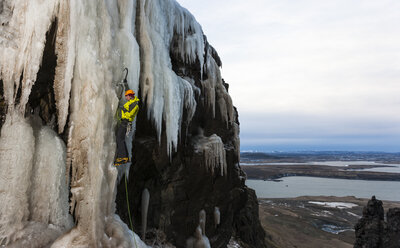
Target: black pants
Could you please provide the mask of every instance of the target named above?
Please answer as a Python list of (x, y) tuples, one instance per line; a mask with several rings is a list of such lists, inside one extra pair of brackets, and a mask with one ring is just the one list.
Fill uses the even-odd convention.
[(128, 153), (125, 141), (125, 139), (127, 128), (128, 122), (123, 120), (118, 126), (117, 129), (116, 137), (117, 147), (116, 158), (128, 158)]

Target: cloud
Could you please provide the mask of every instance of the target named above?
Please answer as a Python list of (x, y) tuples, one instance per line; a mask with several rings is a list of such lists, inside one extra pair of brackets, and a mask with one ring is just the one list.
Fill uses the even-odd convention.
[[(390, 0), (337, 0), (331, 1), (309, 0), (251, 0), (247, 1), (235, 0), (204, 1), (190, 0), (178, 0), (181, 4), (189, 9), (200, 22), (210, 42), (217, 50), (223, 62), (222, 75), (230, 85), (230, 93), (241, 117), (242, 130), (245, 134), (248, 126), (260, 134), (264, 134), (262, 126), (253, 125), (261, 116), (265, 117), (275, 133), (284, 133), (289, 129), (294, 130), (290, 135), (299, 135), (303, 137), (324, 138), (324, 132), (347, 135), (348, 139), (342, 136), (343, 142), (351, 143), (353, 139), (361, 141), (361, 137), (351, 137), (352, 132), (359, 133), (359, 126), (363, 127), (362, 135), (379, 133), (384, 127), (387, 134), (398, 135), (400, 104), (400, 33), (397, 28), (400, 21), (400, 1)], [(310, 127), (315, 132), (308, 132), (306, 127)], [(394, 147), (393, 139), (387, 139)], [(281, 123), (286, 120), (286, 124)]]
[(335, 116), (329, 115), (303, 115), (296, 113), (286, 113), (264, 114), (266, 115), (242, 113), (238, 116), (241, 123), (240, 137), (242, 149), (256, 148), (260, 150), (323, 150), (329, 149), (338, 150), (388, 151), (399, 151), (400, 129), (399, 118), (393, 118), (391, 121), (379, 119), (372, 117), (349, 118), (339, 115)]

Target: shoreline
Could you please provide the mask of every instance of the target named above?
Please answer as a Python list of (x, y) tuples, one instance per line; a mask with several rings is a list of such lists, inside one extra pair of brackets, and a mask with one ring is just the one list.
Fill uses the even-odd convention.
[(357, 180), (382, 181), (400, 181), (400, 173), (386, 172), (362, 171), (359, 170), (383, 167), (385, 166), (365, 165), (333, 166), (303, 164), (297, 165), (290, 165), (286, 164), (280, 165), (245, 165), (241, 164), (240, 166), (247, 175), (247, 179), (262, 180), (276, 180), (283, 177), (292, 176), (302, 176), (326, 178), (346, 179)]

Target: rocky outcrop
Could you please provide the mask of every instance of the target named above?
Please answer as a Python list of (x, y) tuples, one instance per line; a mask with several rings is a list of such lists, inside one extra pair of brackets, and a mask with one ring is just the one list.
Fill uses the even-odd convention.
[(384, 246), (382, 247), (390, 247), (388, 248), (400, 247), (400, 208), (392, 208), (394, 209), (389, 209), (386, 216), (387, 221), (386, 228), (386, 234), (383, 239), (383, 242)]
[[(150, 202), (148, 216), (148, 226), (165, 232), (169, 240), (178, 247), (185, 247), (186, 241), (195, 231), (199, 221), (199, 213), (203, 208), (207, 213), (205, 233), (209, 239), (212, 247), (226, 247), (232, 235), (250, 247), (265, 247), (264, 240), (265, 235), (258, 218), (258, 204), (254, 191), (244, 186), (245, 176), (239, 165), (239, 124), (238, 115), (235, 108), (233, 121), (226, 122), (216, 108), (215, 117), (204, 99), (205, 92), (196, 95), (196, 110), (191, 122), (183, 124), (178, 150), (168, 157), (166, 137), (164, 133), (160, 145), (157, 141), (155, 128), (147, 118), (146, 105), (142, 104), (137, 120), (136, 135), (133, 144), (133, 156), (129, 179), (129, 194), (132, 198), (131, 203), (133, 210), (135, 232), (140, 230), (141, 222), (138, 216), (141, 216), (140, 203), (142, 189), (147, 188), (150, 192)], [(225, 169), (219, 167), (212, 170), (207, 165), (212, 155), (207, 155), (205, 150), (200, 150), (198, 145), (214, 135), (222, 140), (224, 154), (217, 154), (213, 159), (219, 160), (219, 156), (226, 157), (219, 166), (225, 163)], [(174, 71), (180, 76), (193, 79), (197, 88), (202, 89), (200, 68), (198, 64), (191, 65), (185, 64), (179, 57), (171, 55)], [(118, 189), (117, 200), (117, 212), (127, 224), (128, 218), (124, 185), (120, 184)], [(221, 215), (221, 221), (220, 225), (215, 225), (213, 214), (215, 207), (219, 207)], [(212, 49), (214, 58), (221, 63), (216, 52)], [(213, 75), (203, 75), (203, 81)], [(216, 95), (216, 99), (223, 97)]]
[(239, 238), (241, 242), (241, 246), (249, 248), (256, 247), (265, 247), (264, 241), (265, 239), (265, 233), (260, 223), (259, 218), (258, 203), (256, 195), (254, 190), (247, 188), (244, 192), (243, 197), (245, 197), (242, 202), (244, 203), (244, 207), (240, 211), (235, 222), (235, 228), (236, 234), (235, 236)]
[(386, 222), (384, 216), (384, 210), (382, 205), (382, 201), (377, 200), (374, 195), (363, 210), (363, 216), (356, 225), (355, 228), (356, 240), (354, 246), (356, 248), (396, 248), (400, 247), (400, 208), (389, 209), (386, 216)]

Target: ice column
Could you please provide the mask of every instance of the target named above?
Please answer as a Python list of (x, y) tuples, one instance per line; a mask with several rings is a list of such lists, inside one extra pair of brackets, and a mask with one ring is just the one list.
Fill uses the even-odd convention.
[(206, 213), (204, 209), (202, 209), (199, 213), (199, 225), (201, 228), (203, 234), (205, 234), (206, 217)]
[[(0, 168), (2, 172), (0, 179), (0, 199), (2, 203), (0, 207), (0, 244), (10, 247), (42, 247), (51, 242), (64, 231), (71, 227), (72, 223), (68, 211), (68, 196), (66, 192), (65, 169), (59, 166), (65, 163), (65, 152), (59, 140), (55, 139), (55, 134), (46, 132), (36, 137), (31, 118), (25, 118), (25, 109), (34, 82), (42, 60), (46, 38), (46, 34), (55, 18), (59, 7), (59, 1), (55, 0), (10, 1), (6, 0), (1, 2), (3, 9), (0, 14), (2, 24), (0, 30), (0, 77), (3, 82), (4, 96), (8, 106), (6, 121), (1, 130), (0, 147)], [(42, 159), (43, 151), (54, 155), (52, 165)], [(48, 176), (41, 177), (42, 172)], [(34, 240), (29, 237), (36, 236)]]
[(157, 131), (159, 141), (161, 140), (163, 121), (165, 124), (165, 133), (167, 140), (167, 147), (169, 155), (177, 147), (180, 128), (183, 117), (184, 108), (188, 110), (188, 120), (192, 118), (196, 107), (196, 103), (194, 99), (193, 88), (190, 83), (175, 74), (172, 68), (170, 53), (171, 46), (175, 32), (182, 36), (181, 48), (178, 49), (185, 60), (194, 63), (197, 58), (200, 62), (200, 67), (203, 68), (204, 44), (203, 34), (200, 26), (189, 12), (174, 1), (157, 0), (153, 1), (143, 0), (139, 0), (139, 29), (139, 41), (142, 54), (141, 69), (141, 79), (140, 84), (142, 96), (148, 110), (148, 117), (152, 120)]
[[(71, 206), (79, 225), (66, 236), (61, 238), (61, 243), (68, 243), (68, 241), (78, 236), (81, 241), (77, 244), (93, 246), (109, 246), (113, 244), (123, 247), (132, 247), (134, 240), (128, 235), (124, 237), (123, 233), (129, 233), (127, 226), (114, 216), (115, 208), (115, 188), (118, 171), (112, 165), (115, 151), (114, 114), (117, 108), (118, 102), (115, 92), (115, 83), (120, 81), (123, 77), (123, 68), (128, 67), (131, 73), (131, 84), (137, 84), (134, 71), (138, 69), (138, 55), (129, 20), (133, 20), (133, 1), (98, 1), (71, 1), (71, 27), (71, 33), (75, 33), (75, 57), (70, 104), (70, 124), (73, 128), (70, 132), (68, 147), (72, 170), (71, 187), (72, 196), (71, 201)], [(122, 56), (126, 51), (129, 56)]]
[(147, 220), (147, 216), (149, 204), (150, 196), (150, 194), (147, 188), (145, 188), (142, 193), (141, 212), (142, 210), (142, 238), (144, 241), (146, 236)]
[(220, 223), (220, 212), (219, 207), (215, 207), (214, 210), (214, 221), (215, 229)]
[(7, 119), (1, 130), (0, 147), (0, 169), (2, 173), (0, 175), (0, 239), (0, 245), (5, 245), (10, 243), (21, 237), (18, 233), (22, 231), (29, 217), (29, 203), (28, 192), (31, 186), (30, 181), (32, 170), (33, 150), (34, 152), (35, 142), (32, 128), (26, 120), (20, 117), (11, 120), (11, 116), (7, 116)]
[(36, 140), (36, 148), (34, 154), (34, 164), (32, 174), (32, 181), (30, 197), (31, 212), (30, 216), (31, 220), (43, 223), (48, 223), (61, 227), (66, 230), (70, 229), (73, 225), (72, 217), (69, 214), (68, 202), (69, 192), (67, 187), (68, 183), (65, 179), (66, 167), (65, 169), (66, 155), (66, 150), (65, 145), (55, 132), (48, 127), (41, 127), (35, 132)]

